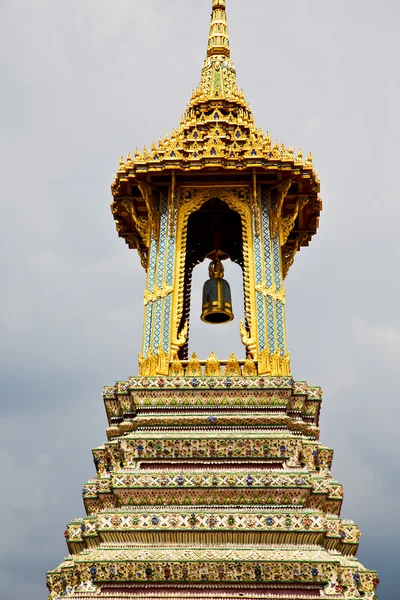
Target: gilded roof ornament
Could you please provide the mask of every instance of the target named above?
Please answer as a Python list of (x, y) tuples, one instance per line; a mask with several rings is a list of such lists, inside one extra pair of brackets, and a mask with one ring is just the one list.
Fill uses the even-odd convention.
[[(151, 235), (158, 239), (157, 216), (153, 209), (159, 198), (158, 180), (166, 176), (172, 180), (172, 172), (178, 183), (172, 183), (173, 192), (179, 187), (179, 180), (183, 174), (190, 175), (209, 170), (222, 169), (236, 174), (249, 172), (253, 173), (253, 194), (257, 193), (256, 185), (267, 175), (271, 180), (271, 197), (273, 205), (270, 218), (271, 236), (276, 232), (280, 219), (285, 218), (285, 231), (280, 232), (286, 274), (292, 262), (292, 257), (301, 245), (307, 245), (318, 228), (318, 219), (322, 206), (319, 196), (319, 179), (313, 168), (311, 154), (303, 156), (303, 151), (294, 152), (293, 147), (271, 141), (271, 136), (255, 124), (254, 118), (243, 91), (237, 85), (236, 70), (231, 58), (226, 10), (226, 0), (212, 0), (212, 9), (207, 51), (198, 87), (192, 91), (191, 97), (178, 127), (151, 145), (128, 155), (126, 160), (122, 157), (112, 188), (114, 198), (113, 211), (119, 236), (125, 239), (130, 248), (138, 250), (143, 264), (147, 268)], [(169, 202), (170, 221), (169, 232), (171, 239), (174, 234), (173, 218), (175, 213), (175, 205), (171, 196)], [(295, 241), (296, 228), (292, 227), (293, 215), (298, 216), (297, 222), (301, 223), (301, 231)], [(301, 206), (296, 210), (298, 196), (307, 196), (309, 200), (306, 206)], [(136, 213), (123, 202), (130, 196), (137, 207)], [(259, 217), (255, 212), (255, 236), (259, 233)], [(135, 195), (137, 188), (142, 193), (144, 203)], [(279, 190), (280, 198), (275, 199), (275, 190)], [(286, 193), (280, 193), (281, 187)]]
[(227, 377), (234, 376), (240, 376), (241, 374), (241, 370), (240, 365), (234, 353), (233, 352), (230, 356), (225, 369), (225, 374)]
[(219, 362), (214, 352), (211, 352), (206, 362), (205, 371), (205, 375), (208, 376), (221, 376), (222, 374), (222, 370)]

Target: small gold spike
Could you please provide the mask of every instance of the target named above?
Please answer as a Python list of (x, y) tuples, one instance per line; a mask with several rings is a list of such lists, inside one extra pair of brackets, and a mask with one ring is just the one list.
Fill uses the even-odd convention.
[(169, 372), (169, 358), (167, 353), (160, 347), (158, 351), (157, 362), (157, 374), (160, 375), (167, 376)]
[(312, 152), (310, 152), (306, 161), (305, 165), (308, 166), (312, 167), (313, 161), (313, 157)]
[(186, 375), (189, 376), (195, 377), (203, 375), (202, 374), (202, 370), (201, 365), (197, 357), (196, 353), (194, 353), (189, 361), (186, 371)]
[(213, 353), (212, 351), (207, 360), (205, 368), (205, 376), (221, 376), (222, 372), (220, 364), (214, 352)]
[(280, 363), (281, 371), (281, 375), (284, 376), (291, 376), (290, 357), (290, 353), (287, 353), (286, 355), (281, 358), (281, 365)]
[(172, 361), (170, 365), (169, 374), (171, 376), (177, 377), (181, 377), (184, 376), (184, 371), (183, 366), (180, 360), (179, 359), (177, 354), (175, 354)]
[(261, 353), (259, 357), (258, 366), (258, 370), (260, 375), (271, 375), (271, 360), (270, 353), (268, 348), (265, 348)]
[(139, 376), (143, 377), (147, 376), (146, 369), (147, 365), (147, 361), (146, 360), (142, 354), (139, 354), (138, 356), (139, 370)]
[(157, 372), (157, 364), (158, 360), (156, 354), (155, 354), (150, 350), (147, 357), (148, 363), (149, 376), (156, 376)]
[(303, 164), (303, 153), (301, 148), (299, 148), (299, 150), (295, 160), (295, 164)]
[(275, 352), (271, 357), (271, 365), (272, 375), (275, 376), (280, 376), (281, 374), (281, 350), (278, 348)]
[(146, 377), (155, 376), (157, 373), (157, 357), (151, 350), (146, 357), (139, 353), (139, 375), (142, 377)]
[(242, 372), (243, 376), (253, 377), (257, 376), (257, 369), (255, 364), (251, 356), (249, 355), (243, 367), (243, 368)]
[(232, 353), (227, 363), (225, 370), (225, 375), (228, 376), (240, 376), (241, 372), (240, 365), (234, 353)]

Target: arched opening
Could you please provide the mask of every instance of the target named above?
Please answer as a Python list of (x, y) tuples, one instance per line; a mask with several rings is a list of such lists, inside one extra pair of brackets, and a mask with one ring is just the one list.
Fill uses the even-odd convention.
[[(197, 298), (201, 298), (201, 288), (208, 275), (207, 271), (208, 265), (207, 257), (217, 250), (228, 260), (224, 260), (224, 266), (227, 267), (226, 278), (229, 282), (228, 273), (233, 273), (227, 266), (231, 261), (238, 265), (242, 272), (244, 263), (243, 252), (243, 240), (242, 223), (240, 215), (229, 207), (226, 203), (219, 199), (215, 198), (204, 203), (199, 210), (191, 214), (188, 220), (184, 286), (184, 305), (181, 326), (186, 322), (190, 323), (192, 284), (193, 269), (205, 260), (204, 267), (198, 270), (205, 274), (202, 284), (197, 283), (194, 292)], [(222, 334), (221, 327), (203, 324), (209, 332), (205, 334), (208, 338), (212, 335), (216, 338)], [(188, 342), (180, 350), (179, 357), (182, 361), (188, 358)], [(239, 278), (236, 270), (233, 281), (241, 281), (241, 297), (243, 301), (243, 278), (241, 272)], [(198, 332), (202, 327), (197, 323), (197, 318), (200, 322), (200, 315), (193, 315), (192, 324), (196, 322), (194, 329)], [(240, 318), (239, 306), (244, 302), (237, 303), (237, 293), (235, 293), (236, 305), (236, 316)], [(229, 325), (224, 325), (224, 329), (227, 334)], [(239, 331), (238, 321), (236, 321), (236, 330)], [(237, 284), (233, 288), (237, 290)]]

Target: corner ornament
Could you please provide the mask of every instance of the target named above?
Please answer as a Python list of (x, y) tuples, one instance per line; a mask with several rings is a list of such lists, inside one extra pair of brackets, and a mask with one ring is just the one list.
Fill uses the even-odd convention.
[(179, 351), (181, 347), (185, 345), (188, 339), (189, 322), (187, 321), (186, 321), (183, 327), (175, 340), (172, 341), (171, 346), (171, 351), (172, 355), (177, 354), (178, 354)]
[(240, 324), (240, 330), (241, 340), (244, 346), (246, 347), (253, 358), (254, 359), (256, 359), (257, 349), (257, 343), (255, 338), (250, 336), (246, 327), (243, 321), (241, 319)]
[(287, 377), (291, 377), (290, 356), (290, 352), (283, 356), (279, 348), (272, 355), (267, 347), (261, 352), (258, 363), (258, 369), (259, 375), (263, 375)]
[(161, 375), (166, 376), (169, 374), (169, 358), (167, 353), (160, 347), (157, 354), (156, 354), (151, 351), (148, 352), (147, 357), (139, 353), (139, 375), (142, 377), (153, 377), (157, 375)]

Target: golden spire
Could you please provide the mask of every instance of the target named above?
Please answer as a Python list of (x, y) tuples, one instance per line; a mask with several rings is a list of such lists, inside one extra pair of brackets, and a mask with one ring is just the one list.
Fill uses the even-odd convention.
[(208, 51), (207, 53), (208, 57), (216, 55), (230, 57), (229, 39), (226, 14), (226, 0), (213, 0), (210, 30), (208, 45)]
[(212, 0), (212, 9), (210, 29), (208, 43), (207, 56), (203, 65), (200, 84), (194, 92), (191, 100), (191, 104), (212, 99), (229, 99), (238, 102), (243, 106), (247, 106), (243, 95), (242, 99), (236, 83), (236, 71), (230, 57), (230, 50), (226, 10), (226, 0)]

